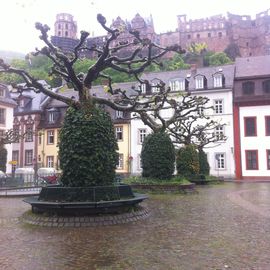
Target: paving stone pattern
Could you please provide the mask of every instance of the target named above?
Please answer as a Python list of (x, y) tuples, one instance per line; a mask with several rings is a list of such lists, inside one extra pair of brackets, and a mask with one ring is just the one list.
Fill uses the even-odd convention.
[(22, 222), (22, 215), (30, 209), (29, 205), (22, 202), (22, 198), (0, 198), (0, 269), (11, 270), (73, 270), (90, 269), (159, 270), (164, 269), (175, 270), (206, 270), (217, 269), (252, 270), (270, 270), (270, 184), (236, 184), (230, 183), (228, 184), (198, 188), (199, 193), (183, 195), (179, 194), (150, 195), (150, 199), (144, 202), (143, 206), (149, 210), (151, 215), (146, 219), (124, 224), (118, 224), (106, 226), (84, 227), (49, 227), (35, 226)]

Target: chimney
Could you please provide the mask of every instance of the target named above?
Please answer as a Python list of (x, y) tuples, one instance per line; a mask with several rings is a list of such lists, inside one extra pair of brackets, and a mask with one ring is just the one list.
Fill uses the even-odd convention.
[(190, 71), (193, 76), (196, 75), (197, 71), (197, 64), (191, 64), (190, 67)]

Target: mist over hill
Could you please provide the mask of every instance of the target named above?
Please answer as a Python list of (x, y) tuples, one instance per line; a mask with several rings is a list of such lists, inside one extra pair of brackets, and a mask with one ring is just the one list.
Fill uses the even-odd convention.
[(25, 57), (26, 56), (22, 53), (10, 51), (0, 50), (0, 58), (4, 60), (5, 62), (9, 63), (14, 59), (24, 59)]

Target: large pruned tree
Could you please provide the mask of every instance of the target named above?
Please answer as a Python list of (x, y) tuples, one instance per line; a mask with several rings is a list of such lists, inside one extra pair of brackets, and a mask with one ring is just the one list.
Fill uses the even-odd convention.
[[(36, 50), (32, 55), (36, 56), (41, 55), (48, 57), (53, 63), (49, 74), (57, 77), (61, 77), (63, 81), (69, 83), (78, 94), (78, 98), (68, 97), (56, 91), (49, 86), (41, 84), (38, 79), (24, 69), (14, 68), (0, 59), (0, 73), (18, 74), (25, 81), (24, 85), (17, 86), (20, 91), (30, 88), (37, 92), (41, 92), (50, 97), (68, 104), (71, 108), (65, 121), (64, 130), (61, 134), (60, 151), (60, 164), (63, 157), (63, 183), (69, 186), (75, 186), (79, 183), (86, 186), (99, 184), (93, 180), (97, 173), (101, 180), (103, 172), (105, 179), (109, 174), (111, 179), (104, 180), (104, 184), (112, 183), (114, 172), (108, 173), (108, 169), (113, 171), (116, 163), (116, 143), (112, 130), (105, 130), (101, 123), (106, 123), (111, 127), (108, 119), (96, 104), (106, 105), (116, 110), (123, 111), (143, 112), (147, 109), (153, 111), (163, 105), (169, 90), (159, 92), (148, 98), (141, 98), (141, 89), (134, 89), (134, 95), (128, 95), (125, 89), (115, 89), (111, 78), (106, 71), (111, 70), (134, 77), (141, 85), (140, 75), (146, 68), (153, 64), (159, 64), (158, 60), (168, 52), (173, 51), (183, 53), (182, 49), (177, 45), (164, 48), (145, 38), (141, 38), (139, 32), (132, 29), (128, 32), (134, 37), (128, 41), (117, 42), (122, 30), (111, 28), (106, 25), (106, 19), (99, 13), (97, 19), (99, 23), (108, 33), (107, 38), (102, 46), (94, 44), (89, 47), (85, 45), (89, 33), (82, 31), (78, 43), (72, 53), (67, 54), (60, 48), (53, 45), (48, 36), (49, 27), (40, 23), (36, 23), (36, 29), (40, 31), (40, 39), (45, 43), (45, 47)], [(84, 72), (76, 73), (76, 64), (80, 59), (81, 54), (85, 55), (85, 52), (95, 52), (98, 56), (97, 60)], [(91, 86), (101, 78), (107, 82), (106, 88), (111, 95), (110, 99), (91, 94)], [(92, 162), (100, 165), (95, 167), (94, 176), (89, 163), (89, 155), (93, 156)], [(82, 130), (99, 122), (98, 128), (90, 129), (82, 133)], [(128, 56), (120, 57), (122, 50), (131, 51)], [(91, 143), (91, 135), (95, 129), (95, 138), (101, 139)], [(64, 148), (68, 140), (70, 146), (68, 155)], [(89, 174), (89, 179), (79, 179), (84, 177)], [(87, 133), (90, 137), (80, 136)], [(110, 162), (114, 162), (113, 166), (108, 166)], [(103, 135), (108, 131), (108, 136)]]

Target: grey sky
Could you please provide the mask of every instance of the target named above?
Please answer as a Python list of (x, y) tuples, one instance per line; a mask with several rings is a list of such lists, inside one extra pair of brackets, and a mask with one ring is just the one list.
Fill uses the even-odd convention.
[(165, 1), (149, 0), (52, 0), (6, 0), (1, 2), (0, 33), (1, 37), (0, 50), (11, 50), (25, 53), (34, 50), (35, 47), (43, 46), (38, 37), (39, 33), (35, 30), (34, 25), (36, 21), (48, 24), (52, 29), (50, 33), (53, 36), (55, 18), (57, 13), (66, 12), (73, 15), (78, 24), (78, 29), (88, 31), (93, 35), (99, 35), (104, 33), (96, 21), (96, 14), (101, 13), (106, 17), (109, 25), (111, 24), (112, 20), (118, 16), (125, 20), (130, 20), (138, 13), (145, 17), (152, 15), (154, 22), (156, 32), (158, 33), (175, 30), (177, 26), (177, 15), (186, 14), (188, 19), (202, 18), (220, 14), (226, 15), (228, 12), (241, 15), (250, 15), (254, 18), (257, 13), (264, 11), (270, 8), (270, 4), (269, 0), (246, 1), (236, 0), (226, 0), (222, 1), (208, 0), (169, 0)]

